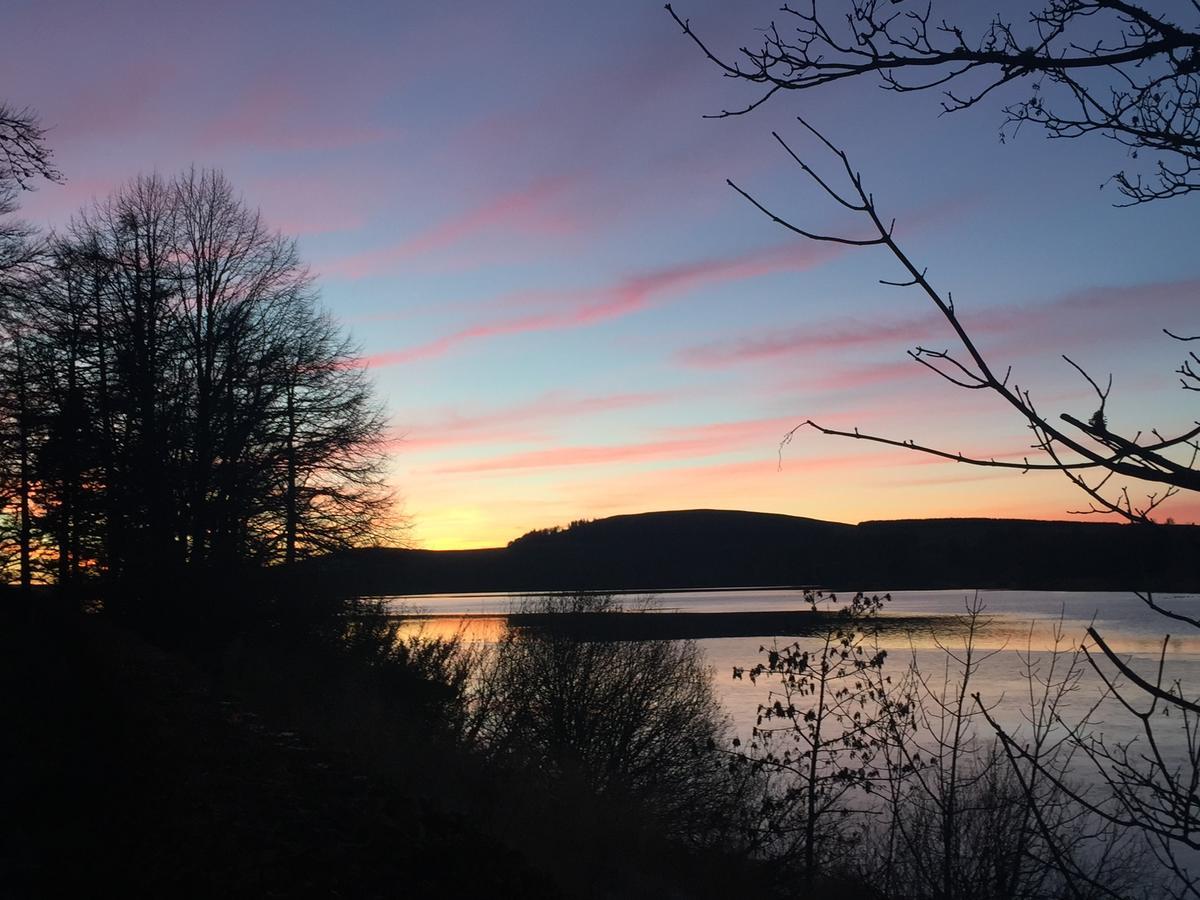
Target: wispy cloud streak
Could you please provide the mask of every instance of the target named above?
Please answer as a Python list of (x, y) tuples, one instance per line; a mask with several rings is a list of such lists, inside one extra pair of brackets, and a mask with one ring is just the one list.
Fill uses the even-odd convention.
[(560, 392), (550, 392), (525, 403), (494, 411), (470, 414), (450, 413), (424, 424), (418, 423), (406, 427), (392, 440), (396, 448), (408, 451), (435, 450), (450, 446), (544, 439), (544, 434), (533, 430), (532, 426), (586, 416), (655, 405), (667, 399), (669, 394), (649, 392), (590, 396), (573, 396)]
[(908, 343), (925, 339), (936, 333), (939, 322), (937, 315), (929, 315), (891, 322), (851, 320), (814, 326), (807, 325), (762, 332), (681, 350), (677, 355), (678, 360), (688, 365), (703, 367), (721, 367), (753, 362), (768, 361), (804, 353), (870, 347), (888, 343)]
[(626, 464), (714, 456), (754, 445), (773, 446), (787, 429), (796, 423), (792, 418), (769, 418), (695, 426), (662, 429), (660, 439), (633, 443), (606, 445), (569, 446), (512, 454), (433, 469), (437, 474), (456, 474), (593, 465)]
[(563, 293), (558, 298), (558, 309), (476, 324), (428, 342), (400, 350), (379, 353), (364, 358), (361, 363), (371, 366), (395, 365), (440, 356), (465, 343), (498, 336), (586, 326), (633, 313), (669, 300), (685, 292), (717, 284), (746, 279), (781, 271), (811, 268), (830, 259), (839, 252), (837, 248), (822, 246), (815, 247), (793, 244), (721, 259), (696, 261), (629, 276), (603, 288)]
[(542, 178), (526, 187), (502, 193), (446, 219), (431, 227), (391, 245), (333, 260), (319, 267), (324, 274), (355, 279), (385, 274), (404, 262), (457, 245), (472, 238), (502, 230), (545, 236), (552, 236), (572, 233), (579, 227), (572, 217), (558, 209), (554, 202), (570, 188), (571, 180), (564, 177)]
[[(1126, 339), (1131, 336), (1131, 326), (1151, 320), (1176, 321), (1191, 316), (1200, 297), (1200, 279), (1124, 286), (1099, 286), (1073, 292), (1044, 301), (1028, 302), (1018, 306), (986, 307), (974, 310), (960, 303), (959, 318), (975, 339), (1005, 337), (1019, 339), (1022, 352), (1040, 351), (1048, 347), (1058, 348), (1066, 337)], [(677, 361), (690, 367), (716, 368), (773, 361), (804, 354), (946, 341), (954, 338), (941, 315), (931, 312), (904, 319), (842, 319), (759, 331), (683, 349), (676, 354)], [(1157, 335), (1159, 324), (1142, 330)]]

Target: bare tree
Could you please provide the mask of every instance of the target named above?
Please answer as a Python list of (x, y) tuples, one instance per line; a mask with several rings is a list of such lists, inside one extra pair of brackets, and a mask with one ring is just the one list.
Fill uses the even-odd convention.
[(492, 762), (503, 767), (530, 768), (557, 783), (573, 784), (599, 796), (633, 804), (648, 813), (671, 837), (699, 843), (731, 841), (741, 828), (738, 803), (752, 773), (744, 767), (730, 766), (718, 746), (726, 743), (726, 724), (714, 694), (711, 674), (696, 643), (688, 641), (589, 640), (554, 624), (575, 614), (633, 613), (612, 595), (580, 595), (529, 599), (522, 610), (543, 614), (544, 628), (510, 629), (482, 662), (470, 700), (470, 723), (465, 732)]
[(32, 227), (12, 216), (18, 208), (19, 191), (31, 188), (35, 179), (61, 180), (61, 176), (50, 163), (51, 153), (36, 115), (30, 108), (18, 109), (0, 101), (0, 361), (0, 498), (4, 499), (0, 515), (0, 532), (5, 532), (4, 546), (15, 549), (20, 584), (27, 590), (33, 581), (33, 456), (35, 439), (35, 407), (29, 343), (13, 311), (36, 291), (42, 248)]
[(0, 446), (3, 450), (3, 461), (0, 465), (0, 484), (4, 485), (9, 530), (15, 541), (18, 580), (23, 590), (28, 591), (34, 580), (34, 494), (36, 489), (35, 458), (43, 433), (40, 423), (39, 400), (36, 381), (36, 347), (18, 325), (10, 328), (0, 355)]
[[(281, 562), (372, 539), (391, 506), (379, 452), (384, 422), (352, 343), (319, 304), (317, 293), (292, 241), (266, 227), (219, 172), (191, 170), (175, 178), (141, 176), (77, 216), (66, 233), (49, 242), (37, 278), (9, 309), (10, 329), (25, 339), (10, 369), (23, 374), (2, 393), (4, 468), (37, 494), (21, 545), (39, 541), (64, 585), (85, 571), (106, 576), (131, 597), (151, 596), (188, 570), (188, 584), (235, 573), (244, 566)], [(37, 390), (34, 419), (19, 415), (25, 385)], [(38, 426), (30, 436), (16, 426), (24, 421)], [(33, 448), (26, 466), (20, 447)]]
[(61, 180), (62, 176), (52, 163), (52, 152), (45, 140), (46, 134), (35, 112), (27, 107), (20, 109), (0, 101), (0, 184), (9, 184), (24, 189), (30, 188), (32, 182), (39, 178), (55, 181)]
[[(1111, 378), (1103, 385), (1070, 358), (1063, 358), (1094, 391), (1099, 406), (1090, 416), (1062, 413), (1055, 421), (1041, 412), (1028, 391), (1012, 381), (1009, 367), (1001, 374), (973, 341), (949, 294), (943, 295), (894, 239), (894, 222), (885, 219), (845, 153), (803, 122), (838, 163), (846, 187), (838, 187), (817, 172), (776, 135), (777, 140), (810, 178), (835, 202), (867, 219), (872, 232), (865, 238), (812, 233), (784, 221), (740, 188), (734, 188), (776, 221), (810, 239), (886, 248), (903, 269), (904, 278), (883, 283), (918, 289), (943, 317), (962, 348), (962, 353), (917, 347), (909, 355), (918, 363), (959, 388), (988, 392), (999, 397), (1032, 432), (1034, 457), (1014, 461), (965, 455), (916, 442), (862, 432), (827, 428), (809, 420), (784, 437), (789, 441), (802, 426), (826, 434), (883, 444), (968, 465), (1063, 474), (1092, 501), (1085, 512), (1113, 512), (1138, 525), (1154, 525), (1156, 508), (1175, 494), (1200, 490), (1200, 424), (1193, 422), (1165, 434), (1154, 427), (1144, 433), (1120, 434), (1110, 430), (1105, 408), (1111, 387)], [(1162, 861), (1176, 874), (1177, 896), (1200, 896), (1200, 889), (1189, 867), (1186, 855), (1200, 849), (1195, 823), (1200, 812), (1195, 788), (1200, 782), (1200, 741), (1196, 739), (1200, 699), (1187, 696), (1182, 684), (1166, 676), (1162, 665), (1150, 676), (1143, 675), (1111, 648), (1099, 630), (1089, 627), (1087, 661), (1141, 727), (1143, 745), (1112, 744), (1094, 736), (1085, 723), (1067, 723), (1077, 745), (1111, 789), (1109, 804), (1076, 793), (1076, 798), (1113, 823), (1143, 828)], [(1071, 790), (1057, 772), (1042, 765), (1025, 745), (1001, 729), (1006, 751), (1064, 790)], [(1200, 620), (1165, 606), (1150, 591), (1137, 594), (1154, 611), (1192, 628), (1200, 628)], [(1186, 750), (1183, 760), (1161, 753), (1164, 726), (1173, 730)], [(1178, 369), (1184, 390), (1197, 389), (1194, 353)], [(1163, 726), (1163, 710), (1173, 711), (1174, 718)], [(1130, 483), (1144, 490), (1144, 499), (1128, 487)]]
[(185, 498), (187, 555), (193, 563), (247, 553), (266, 561), (287, 561), (373, 539), (386, 516), (392, 497), (382, 486), (380, 439), (385, 423), (363, 370), (351, 364), (357, 349), (330, 316), (318, 308), (312, 279), (299, 260), (294, 241), (268, 229), (257, 212), (246, 207), (220, 172), (191, 170), (173, 182), (176, 234), (171, 263), (189, 410), (188, 467)]
[[(1155, 428), (1125, 435), (1111, 430), (1105, 411), (1112, 379), (1103, 384), (1067, 356), (1064, 361), (1093, 389), (1098, 405), (1092, 415), (1064, 413), (1053, 419), (1041, 411), (1030, 394), (1012, 379), (1011, 370), (991, 363), (972, 338), (951, 295), (942, 293), (900, 246), (894, 234), (894, 221), (884, 217), (846, 154), (806, 122), (800, 121), (840, 169), (837, 181), (820, 173), (776, 133), (775, 139), (817, 187), (837, 205), (863, 218), (870, 229), (863, 235), (817, 233), (791, 223), (731, 181), (731, 186), (772, 220), (807, 239), (886, 249), (904, 274), (882, 283), (920, 291), (941, 315), (960, 345), (960, 351), (917, 347), (909, 352), (916, 362), (957, 387), (996, 395), (1033, 434), (1032, 452), (1018, 461), (968, 455), (905, 439), (825, 427), (809, 419), (783, 437), (786, 444), (804, 427), (834, 436), (877, 443), (972, 466), (1063, 474), (1092, 501), (1084, 513), (1116, 513), (1135, 525), (1154, 526), (1156, 509), (1170, 496), (1200, 490), (1200, 424), (1192, 422), (1166, 433)], [(1032, 792), (1040, 780), (1115, 826), (1141, 828), (1155, 853), (1174, 876), (1173, 897), (1200, 897), (1200, 885), (1188, 857), (1200, 849), (1196, 823), (1200, 815), (1197, 787), (1200, 783), (1200, 697), (1189, 696), (1181, 682), (1170, 678), (1161, 662), (1156, 673), (1143, 674), (1113, 650), (1095, 627), (1088, 629), (1085, 660), (1141, 728), (1139, 742), (1112, 743), (1094, 734), (1088, 721), (1055, 723), (1069, 731), (1073, 745), (1110, 789), (1106, 800), (1078, 791), (1029, 744), (992, 721), (1011, 761), (1025, 766), (1021, 784)], [(1191, 628), (1200, 628), (1200, 620), (1165, 606), (1150, 591), (1138, 594), (1150, 609)], [(1192, 352), (1179, 368), (1182, 389), (1197, 390), (1196, 357)], [(1166, 729), (1174, 733), (1172, 740), (1183, 748), (1183, 758), (1162, 751)], [(1038, 819), (1049, 853), (1054, 856), (1058, 834)], [(1166, 332), (1170, 338), (1188, 341), (1196, 339)], [(1054, 859), (1066, 866), (1063, 852)]]
[(955, 9), (958, 21), (935, 15), (931, 3), (902, 0), (844, 0), (833, 13), (813, 0), (796, 7), (784, 4), (781, 23), (767, 26), (760, 45), (729, 57), (717, 53), (668, 3), (670, 14), (725, 75), (761, 86), (762, 90), (752, 102), (720, 115), (736, 115), (752, 110), (779, 92), (807, 90), (862, 76), (873, 78), (887, 91), (943, 90), (942, 111), (953, 112), (972, 107), (999, 90), (1022, 83), (1024, 96), (1005, 105), (1002, 140), (1028, 124), (1042, 127), (1051, 138), (1073, 138), (1097, 132), (1125, 146), (1132, 160), (1148, 150), (1155, 161), (1147, 174), (1121, 171), (1112, 178), (1128, 204), (1166, 198), (1200, 189), (1200, 5), (1182, 3), (1175, 12), (1192, 20), (1179, 24), (1145, 4), (1113, 0), (1049, 0), (1019, 23), (1000, 13), (978, 29), (961, 23), (963, 10)]
[[(858, 801), (871, 792), (880, 773), (879, 756), (885, 745), (885, 722), (905, 718), (912, 709), (907, 697), (877, 689), (887, 654), (875, 641), (876, 615), (890, 598), (859, 593), (837, 611), (827, 631), (814, 641), (760, 649), (767, 659), (751, 667), (735, 667), (733, 677), (772, 685), (765, 702), (759, 706), (748, 746), (742, 751), (748, 761), (772, 775), (774, 789), (766, 796), (762, 814), (763, 844), (774, 857), (797, 864), (803, 884), (810, 890), (848, 866), (867, 830)], [(836, 595), (805, 591), (804, 601), (812, 611), (838, 608)]]
[[(1063, 359), (1093, 388), (1099, 406), (1089, 415), (1062, 413), (1055, 419), (1041, 412), (1028, 391), (1012, 380), (1011, 366), (1001, 370), (984, 356), (961, 319), (951, 294), (942, 294), (927, 277), (927, 270), (909, 257), (894, 237), (894, 220), (885, 219), (847, 156), (804, 120), (799, 121), (836, 160), (846, 185), (838, 187), (807, 164), (777, 133), (774, 137), (808, 177), (837, 204), (867, 220), (869, 231), (866, 236), (817, 234), (786, 221), (731, 181), (729, 185), (774, 221), (809, 240), (834, 242), (858, 247), (881, 246), (899, 263), (904, 275), (898, 280), (881, 280), (886, 285), (918, 289), (943, 317), (962, 348), (960, 353), (920, 346), (908, 352), (912, 359), (956, 387), (993, 393), (1027, 425), (1034, 436), (1032, 447), (1041, 457), (1008, 460), (968, 455), (903, 439), (824, 427), (809, 419), (785, 436), (785, 442), (791, 440), (800, 428), (809, 427), (825, 434), (867, 441), (909, 450), (968, 465), (1021, 471), (1048, 471), (1062, 473), (1091, 499), (1090, 512), (1112, 512), (1134, 522), (1152, 524), (1155, 509), (1181, 491), (1200, 491), (1200, 471), (1195, 467), (1200, 450), (1200, 424), (1192, 422), (1165, 434), (1157, 429), (1125, 435), (1110, 430), (1105, 410), (1112, 379), (1102, 389), (1099, 382), (1067, 356)], [(1179, 368), (1183, 388), (1191, 391), (1200, 386), (1192, 366), (1194, 353)], [(1144, 499), (1131, 495), (1127, 486), (1113, 488), (1114, 477), (1148, 486)]]
[(880, 695), (902, 698), (904, 715), (892, 717), (882, 751), (884, 804), (868, 855), (872, 878), (894, 896), (948, 900), (952, 898), (1123, 898), (1156, 896), (1156, 881), (1137, 835), (1092, 811), (1074, 771), (1075, 747), (1060, 725), (1065, 706), (1080, 689), (1085, 666), (1082, 653), (1070, 649), (1061, 621), (1054, 628), (1050, 652), (1035, 651), (1035, 627), (1031, 626), (1024, 650), (1015, 650), (1027, 686), (1010, 699), (1009, 715), (1021, 724), (1021, 747), (1035, 764), (1022, 770), (1010, 764), (1007, 744), (988, 729), (977, 727), (999, 711), (995, 697), (985, 700), (976, 688), (988, 678), (987, 664), (1001, 649), (981, 650), (977, 642), (990, 623), (978, 594), (969, 600), (956, 628), (930, 634), (942, 663), (918, 666), (917, 650), (899, 687), (876, 680)]
[(43, 434), (37, 456), (37, 478), (40, 512), (38, 527), (55, 546), (54, 579), (63, 590), (72, 587), (80, 578), (86, 563), (94, 565), (102, 559), (101, 545), (94, 539), (98, 529), (98, 485), (104, 480), (98, 464), (99, 424), (102, 420), (88, 404), (98, 404), (102, 395), (97, 385), (98, 332), (95, 326), (93, 299), (88, 286), (94, 286), (94, 261), (67, 240), (51, 239), (48, 243), (42, 276), (38, 281), (32, 309), (23, 325), (38, 348), (36, 381)]
[(45, 140), (45, 132), (33, 110), (26, 108), (19, 109), (0, 101), (0, 301), (6, 293), (15, 290), (12, 280), (14, 273), (27, 275), (36, 258), (38, 246), (31, 239), (34, 233), (28, 224), (7, 218), (19, 208), (18, 197), (21, 190), (30, 190), (38, 178), (56, 182), (62, 181), (62, 174), (52, 165), (52, 152)]
[[(742, 59), (730, 63), (719, 58), (668, 4), (671, 15), (726, 75), (766, 86), (757, 100), (724, 116), (749, 112), (780, 91), (810, 89), (848, 78), (874, 74), (889, 91), (914, 91), (983, 79), (982, 87), (965, 94), (949, 92), (943, 108), (950, 112), (974, 105), (995, 89), (1015, 80), (1048, 78), (1074, 92), (1084, 114), (1100, 118), (1076, 121), (1050, 111), (1040, 97), (1005, 108), (1009, 126), (1035, 120), (1062, 137), (1098, 130), (1137, 147), (1155, 148), (1182, 158), (1183, 169), (1161, 168), (1158, 189), (1118, 175), (1122, 188), (1134, 201), (1169, 196), (1200, 188), (1200, 63), (1200, 22), (1184, 28), (1135, 4), (1112, 0), (1054, 0), (1029, 16), (1030, 37), (998, 15), (975, 39), (954, 23), (934, 19), (930, 6), (910, 10), (905, 0), (886, 4), (871, 0), (847, 0), (841, 17), (818, 12), (815, 0), (804, 11), (785, 5), (781, 11), (794, 22), (795, 37), (785, 37), (775, 24), (767, 29), (762, 50), (742, 50)], [(1029, 393), (1011, 380), (1011, 367), (999, 368), (985, 358), (959, 316), (952, 295), (939, 291), (893, 237), (894, 222), (882, 216), (846, 154), (801, 118), (800, 122), (835, 161), (840, 184), (817, 173), (777, 132), (772, 134), (786, 153), (833, 203), (865, 220), (866, 236), (819, 234), (784, 219), (732, 181), (729, 185), (775, 222), (804, 238), (859, 247), (882, 246), (899, 263), (904, 275), (882, 283), (919, 289), (947, 322), (962, 352), (918, 347), (909, 353), (916, 361), (958, 387), (994, 393), (1030, 427), (1043, 459), (1012, 461), (973, 457), (907, 440), (823, 427), (810, 419), (803, 424), (821, 432), (904, 448), (967, 464), (1024, 471), (1047, 470), (1063, 473), (1091, 499), (1090, 511), (1116, 513), (1132, 521), (1150, 523), (1155, 508), (1180, 491), (1200, 491), (1200, 472), (1196, 468), (1200, 424), (1193, 422), (1165, 434), (1156, 429), (1127, 435), (1111, 431), (1106, 412), (1112, 378), (1101, 384), (1073, 360), (1063, 357), (1094, 391), (1098, 405), (1091, 414), (1046, 416), (1036, 407)], [(1200, 392), (1200, 355), (1188, 349), (1177, 370), (1183, 390)], [(1093, 70), (1117, 85), (1106, 90), (1111, 104), (1106, 108), (1078, 78)], [(1131, 497), (1125, 486), (1112, 490), (1114, 478), (1150, 485), (1144, 499)], [(1164, 331), (1171, 338), (1184, 343), (1200, 341), (1200, 336)], [(1088, 42), (1075, 32), (1087, 28)]]
[(397, 521), (391, 513), (395, 497), (383, 487), (385, 456), (383, 451), (384, 413), (373, 398), (371, 383), (364, 369), (347, 363), (357, 356), (357, 348), (327, 314), (310, 308), (299, 309), (290, 329), (280, 381), (281, 398), (273, 416), (278, 434), (276, 476), (268, 517), (276, 524), (264, 530), (275, 536), (274, 556), (285, 562), (358, 544), (377, 542)]
[[(764, 85), (763, 94), (735, 114), (749, 111), (780, 91), (810, 89), (842, 79), (875, 74), (887, 89), (900, 92), (955, 85), (942, 106), (948, 112), (970, 107), (1010, 82), (1029, 79), (1034, 95), (1005, 108), (1007, 134), (1027, 121), (1044, 126), (1054, 138), (1100, 132), (1128, 146), (1132, 156), (1145, 149), (1161, 153), (1150, 181), (1123, 172), (1114, 179), (1131, 203), (1182, 195), (1200, 188), (1200, 39), (1195, 24), (1182, 28), (1138, 5), (1112, 0), (1054, 0), (1030, 18), (1031, 35), (1025, 38), (999, 17), (974, 39), (959, 27), (898, 3), (849, 0), (844, 21), (819, 15), (814, 2), (804, 12), (783, 8), (799, 24), (793, 39), (770, 27), (761, 51), (743, 51), (743, 61), (727, 64), (710, 51), (677, 15), (676, 20), (728, 76)], [(1159, 506), (1175, 494), (1200, 491), (1200, 423), (1188, 420), (1173, 430), (1122, 431), (1111, 426), (1106, 411), (1113, 380), (1096, 378), (1070, 357), (1063, 360), (1095, 394), (1095, 411), (1047, 415), (1013, 378), (1011, 368), (990, 361), (973, 339), (950, 292), (941, 291), (895, 239), (894, 221), (882, 214), (847, 154), (805, 121), (800, 121), (838, 170), (827, 177), (776, 133), (776, 141), (825, 197), (866, 224), (864, 234), (825, 234), (794, 224), (730, 181), (730, 186), (776, 223), (805, 239), (885, 249), (903, 273), (882, 283), (919, 291), (945, 321), (958, 349), (913, 348), (910, 357), (953, 386), (997, 397), (1033, 435), (1032, 452), (1016, 460), (964, 453), (908, 439), (825, 427), (809, 419), (784, 437), (785, 444), (804, 426), (828, 435), (882, 444), (971, 466), (1062, 473), (1090, 499), (1085, 513), (1113, 513), (1136, 525), (1154, 525)], [(1169, 875), (1171, 896), (1200, 897), (1200, 881), (1194, 871), (1200, 786), (1200, 702), (1166, 667), (1167, 640), (1155, 672), (1143, 672), (1118, 654), (1095, 627), (1088, 629), (1081, 657), (1139, 729), (1135, 740), (1114, 742), (1095, 732), (1089, 715), (1068, 722), (1050, 702), (1025, 736), (1006, 729), (984, 709), (1027, 799), (1047, 856), (1068, 878), (1076, 895), (1117, 896), (1111, 885), (1083, 873), (1044, 814), (1043, 791), (1067, 798), (1114, 827), (1138, 829)], [(1109, 791), (1102, 798), (1071, 784), (1056, 761), (1059, 747), (1090, 766)], [(1200, 356), (1188, 347), (1176, 371), (1183, 391), (1200, 391)], [(1187, 628), (1200, 628), (1200, 622), (1145, 592), (1138, 595), (1150, 609)], [(1164, 330), (1169, 338), (1189, 345), (1200, 337)]]

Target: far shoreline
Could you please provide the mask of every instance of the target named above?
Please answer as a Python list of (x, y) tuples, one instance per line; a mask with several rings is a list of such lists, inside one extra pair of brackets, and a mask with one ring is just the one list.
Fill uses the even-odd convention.
[[(394, 618), (406, 621), (458, 620), (464, 622), (503, 622), (510, 627), (554, 633), (581, 640), (696, 640), (718, 638), (761, 637), (765, 635), (807, 637), (825, 633), (830, 625), (847, 618), (844, 610), (820, 610), (802, 609), (781, 611), (707, 612), (683, 612), (651, 609), (613, 612), (521, 613), (469, 613), (463, 614), (397, 613)], [(952, 626), (960, 620), (961, 616), (938, 614), (922, 615), (881, 613), (874, 621), (874, 631), (881, 634), (908, 631), (918, 628), (944, 628)]]

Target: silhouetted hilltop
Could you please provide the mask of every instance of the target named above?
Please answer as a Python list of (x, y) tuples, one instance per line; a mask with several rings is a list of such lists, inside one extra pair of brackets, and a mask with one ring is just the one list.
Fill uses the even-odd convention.
[(874, 521), (851, 525), (776, 514), (715, 510), (691, 510), (624, 515), (531, 532), (498, 549), (439, 551), (379, 548), (351, 551), (314, 564), (343, 588), (364, 594), (413, 594), (480, 591), (611, 590), (817, 585), (837, 588), (878, 590), (964, 588), (1200, 590), (1200, 526), (1176, 525), (1148, 528), (1111, 523), (984, 519), (945, 519)]

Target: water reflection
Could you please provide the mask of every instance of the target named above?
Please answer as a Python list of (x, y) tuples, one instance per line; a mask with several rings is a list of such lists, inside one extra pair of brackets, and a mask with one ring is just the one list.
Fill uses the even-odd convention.
[[(1052, 648), (1055, 627), (1060, 625), (1065, 636), (1080, 639), (1093, 622), (1116, 652), (1133, 654), (1159, 653), (1164, 635), (1170, 633), (1169, 654), (1200, 655), (1200, 632), (1151, 611), (1135, 595), (1124, 592), (1071, 592), (993, 591), (979, 593), (988, 623), (978, 637), (978, 647), (987, 650), (1025, 648), (1044, 651)], [(802, 614), (808, 612), (798, 592), (784, 589), (741, 589), (735, 590), (662, 592), (654, 597), (655, 614), (679, 614), (681, 622), (703, 622), (703, 637), (769, 637), (784, 633), (769, 627), (752, 633), (744, 629), (756, 622), (772, 626), (785, 622), (802, 636), (802, 617), (782, 619), (759, 614)], [(476, 640), (496, 639), (508, 616), (521, 612), (525, 595), (501, 593), (477, 593), (384, 598), (397, 613), (418, 614), (416, 621), (446, 637), (466, 627)], [(974, 591), (895, 592), (880, 618), (881, 633), (887, 644), (931, 650), (963, 629), (959, 619)], [(1154, 598), (1160, 604), (1182, 614), (1200, 618), (1200, 595), (1169, 594)]]
[[(1031, 698), (1027, 664), (1048, 667), (1053, 650), (1073, 648), (1083, 640), (1087, 626), (1094, 624), (1115, 652), (1129, 658), (1135, 669), (1152, 676), (1163, 648), (1164, 634), (1171, 633), (1167, 646), (1167, 678), (1180, 680), (1186, 689), (1200, 684), (1200, 632), (1151, 611), (1133, 594), (1113, 592), (988, 591), (979, 595), (986, 607), (983, 627), (976, 632), (975, 649), (982, 653), (998, 651), (983, 663), (975, 684), (1003, 724), (1018, 726)], [(759, 649), (777, 639), (782, 643), (815, 642), (813, 628), (803, 629), (805, 606), (795, 590), (669, 591), (656, 596), (656, 611), (629, 615), (672, 618), (684, 631), (675, 626), (656, 636), (696, 636), (712, 667), (715, 687), (738, 732), (749, 729), (767, 688), (731, 678), (732, 668), (758, 663)], [(947, 660), (942, 648), (959, 649), (967, 629), (961, 617), (974, 591), (896, 592), (882, 615), (877, 640), (889, 653), (888, 666), (898, 673), (912, 661), (927, 672), (942, 672)], [(525, 598), (507, 593), (388, 598), (397, 610), (405, 612), (404, 633), (447, 638), (457, 636), (474, 643), (498, 642)], [(1099, 696), (1099, 679), (1087, 668), (1080, 689), (1069, 697), (1063, 715), (1083, 714)], [(1156, 601), (1180, 613), (1200, 618), (1200, 595), (1156, 596)], [(1131, 737), (1123, 717), (1113, 715), (1105, 729), (1111, 738)], [(752, 623), (787, 624), (786, 632), (767, 627), (756, 633)]]
[(401, 638), (416, 637), (447, 640), (460, 639), (468, 643), (495, 643), (500, 640), (508, 626), (507, 617), (498, 615), (488, 616), (438, 616), (408, 615), (400, 623), (399, 634)]

